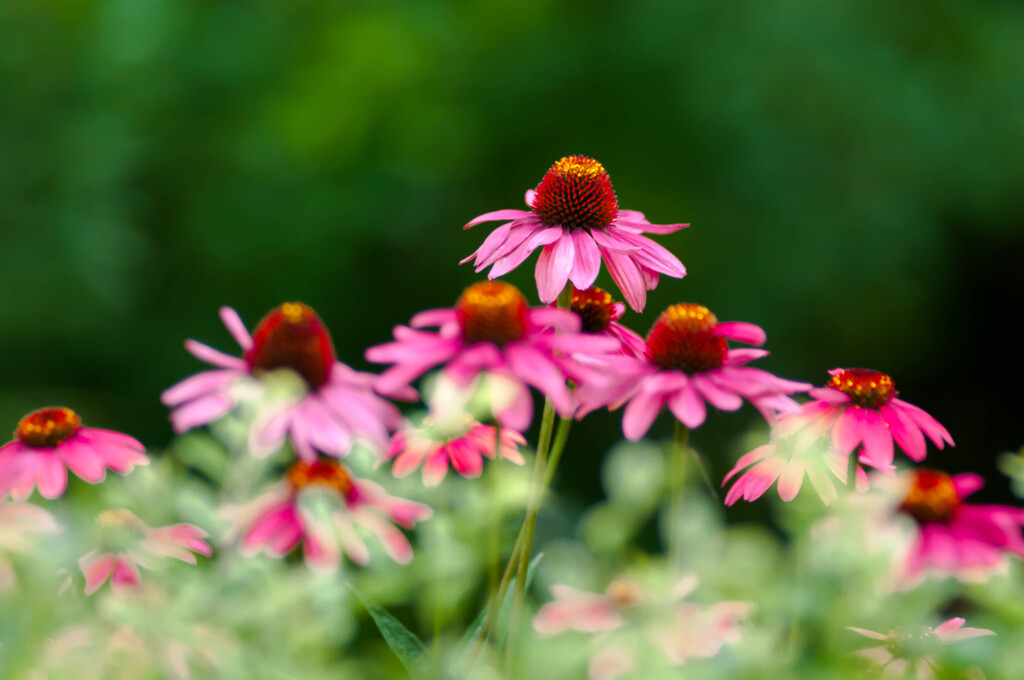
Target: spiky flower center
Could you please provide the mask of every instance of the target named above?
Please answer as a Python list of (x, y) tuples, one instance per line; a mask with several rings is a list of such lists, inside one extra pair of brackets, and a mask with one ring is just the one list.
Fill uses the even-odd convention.
[(611, 295), (602, 289), (595, 287), (591, 287), (584, 291), (573, 288), (571, 310), (581, 318), (583, 333), (599, 333), (607, 329), (613, 319), (614, 301)]
[(103, 511), (97, 515), (95, 522), (98, 529), (98, 534), (97, 538), (101, 548), (107, 551), (120, 552), (129, 549), (145, 536), (147, 527), (136, 515), (127, 509), (122, 508)]
[(647, 347), (650, 358), (655, 364), (667, 369), (680, 370), (690, 375), (722, 367), (728, 349), (727, 340), (716, 334), (717, 318), (704, 306), (688, 303), (680, 303), (671, 306), (660, 315), (653, 325), (646, 339)]
[(609, 175), (598, 161), (579, 155), (562, 158), (550, 168), (536, 189), (533, 211), (545, 224), (573, 229), (581, 228), (596, 229), (607, 227), (617, 216), (618, 205)]
[(457, 319), (461, 327), (463, 338), (467, 344), (482, 342), (492, 342), (499, 345), (524, 338), (528, 325), (528, 308), (525, 298), (515, 286), (501, 281), (484, 281), (472, 285), (466, 289), (460, 297), (455, 307)]
[(921, 524), (930, 523), (947, 523), (954, 518), (962, 502), (951, 477), (944, 472), (926, 469), (914, 470), (911, 486), (899, 509), (910, 515)]
[(611, 582), (606, 590), (606, 594), (615, 605), (619, 607), (625, 607), (639, 605), (644, 599), (644, 595), (643, 591), (638, 584), (633, 581), (623, 578)]
[(51, 448), (66, 440), (75, 434), (81, 425), (81, 418), (72, 410), (65, 407), (55, 407), (36, 410), (23, 417), (20, 421), (14, 434), (23, 444), (35, 448)]
[(252, 372), (285, 368), (291, 369), (301, 375), (311, 389), (317, 389), (328, 382), (336, 357), (332, 339), (328, 330), (314, 310), (305, 304), (289, 302), (274, 309), (260, 321), (253, 335), (253, 346), (246, 354), (245, 358)]
[(313, 485), (319, 485), (335, 491), (342, 496), (348, 495), (352, 488), (351, 479), (345, 467), (337, 461), (325, 459), (319, 459), (314, 462), (299, 461), (289, 468), (286, 474), (287, 481), (295, 492)]
[(898, 393), (895, 389), (893, 379), (886, 374), (872, 370), (855, 368), (843, 370), (831, 379), (828, 386), (841, 391), (849, 396), (853, 404), (864, 407), (878, 408), (886, 404)]

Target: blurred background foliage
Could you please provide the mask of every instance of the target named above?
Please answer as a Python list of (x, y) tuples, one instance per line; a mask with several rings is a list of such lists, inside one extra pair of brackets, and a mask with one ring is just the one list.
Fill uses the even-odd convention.
[[(1024, 7), (1015, 1), (938, 0), (922, 4), (843, 0), (562, 2), (201, 2), (197, 0), (7, 0), (0, 4), (0, 172), (0, 426), (43, 404), (66, 403), (93, 425), (126, 430), (158, 449), (172, 438), (159, 391), (200, 367), (181, 347), (188, 336), (234, 351), (215, 313), (220, 304), (234, 305), (250, 325), (282, 300), (311, 303), (332, 327), (340, 359), (363, 368), (362, 352), (420, 309), (450, 305), (476, 275), (457, 261), (477, 248), (488, 227), (462, 232), (462, 224), (484, 211), (516, 206), (556, 158), (577, 153), (597, 157), (611, 172), (622, 207), (643, 210), (653, 222), (691, 222), (693, 227), (660, 239), (691, 271), (685, 280), (663, 280), (642, 317), (629, 314), (624, 321), (644, 333), (662, 308), (681, 300), (705, 303), (723, 320), (749, 320), (765, 327), (773, 354), (762, 365), (784, 376), (822, 383), (834, 366), (867, 366), (891, 373), (903, 395), (945, 423), (960, 445), (949, 455), (929, 457), (952, 471), (971, 469), (992, 476), (997, 453), (1020, 446), (1018, 382), (997, 363), (1002, 338), (1015, 342), (1024, 334), (1020, 311), (1024, 249)], [(619, 415), (598, 414), (573, 433), (560, 487), (583, 500), (600, 496), (599, 457), (619, 435)], [(721, 476), (741, 451), (729, 437), (758, 418), (748, 411), (715, 416), (694, 438)], [(534, 295), (533, 259), (509, 278)]]

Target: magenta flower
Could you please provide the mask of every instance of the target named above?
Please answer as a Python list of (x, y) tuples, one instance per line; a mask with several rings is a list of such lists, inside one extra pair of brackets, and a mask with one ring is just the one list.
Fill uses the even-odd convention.
[[(394, 329), (395, 341), (369, 348), (365, 355), (370, 362), (394, 364), (381, 375), (379, 387), (390, 392), (408, 388), (409, 384), (434, 367), (444, 365), (442, 373), (460, 388), (468, 388), (482, 374), (486, 374), (492, 385), (489, 396), (491, 413), (501, 426), (520, 431), (526, 430), (532, 418), (533, 405), (528, 386), (534, 386), (548, 398), (562, 416), (570, 417), (576, 408), (565, 379), (596, 381), (596, 376), (569, 355), (596, 355), (617, 351), (617, 343), (608, 338), (581, 334), (581, 320), (572, 311), (545, 307), (531, 309), (518, 289), (508, 283), (487, 281), (474, 284), (463, 292), (454, 309), (439, 309), (422, 312), (413, 317), (409, 327), (399, 326)], [(420, 330), (432, 326), (440, 327), (438, 331)]]
[(746, 366), (750, 361), (765, 356), (768, 352), (757, 349), (729, 349), (727, 339), (759, 345), (765, 341), (765, 333), (756, 325), (739, 322), (718, 323), (717, 318), (705, 307), (696, 304), (680, 303), (670, 307), (658, 317), (646, 339), (646, 354), (642, 357), (619, 356), (600, 360), (606, 371), (603, 382), (591, 383), (582, 382), (577, 396), (582, 406), (577, 418), (601, 406), (617, 407), (628, 402), (623, 415), (623, 432), (628, 439), (635, 441), (644, 436), (665, 405), (688, 428), (698, 428), (706, 419), (706, 402), (721, 410), (734, 411), (740, 408), (745, 398), (769, 418), (777, 412), (794, 410), (799, 406), (787, 395), (809, 389), (809, 384), (781, 379), (765, 371)]
[(496, 455), (496, 447), (501, 457), (519, 465), (525, 463), (518, 447), (526, 444), (526, 440), (519, 432), (505, 428), (497, 428), (477, 422), (466, 416), (469, 420), (460, 433), (441, 432), (426, 419), (423, 427), (409, 427), (394, 434), (386, 454), (388, 459), (394, 459), (392, 471), (396, 478), (406, 477), (423, 464), (422, 478), (426, 486), (437, 486), (445, 478), (450, 463), (457, 473), (465, 477), (476, 478), (482, 473), (484, 456), (493, 459)]
[(920, 408), (898, 398), (892, 378), (880, 372), (863, 369), (837, 369), (829, 371), (832, 378), (825, 387), (812, 389), (809, 395), (815, 399), (801, 407), (805, 414), (822, 417), (832, 430), (832, 437), (836, 450), (843, 455), (851, 454), (859, 445), (864, 446), (859, 458), (865, 463), (882, 470), (891, 469), (894, 456), (894, 441), (913, 461), (922, 461), (926, 455), (925, 434), (941, 450), (946, 444), (953, 445), (953, 439), (941, 424)]
[[(286, 480), (246, 506), (225, 509), (233, 524), (228, 533), (229, 538), (240, 535), (243, 555), (264, 552), (275, 557), (283, 557), (302, 544), (306, 564), (316, 571), (332, 571), (338, 567), (342, 551), (356, 564), (367, 564), (370, 554), (356, 528), (362, 528), (375, 535), (391, 558), (404, 565), (413, 558), (411, 545), (394, 523), (410, 528), (433, 513), (427, 505), (389, 496), (378, 484), (354, 478), (345, 466), (334, 460), (321, 458), (313, 462), (299, 461), (288, 470)], [(328, 512), (316, 512), (309, 500), (317, 500), (308, 494), (318, 492), (330, 502)]]
[(649, 223), (641, 212), (619, 209), (609, 176), (600, 162), (581, 156), (563, 157), (551, 167), (535, 190), (526, 191), (526, 202), (530, 210), (499, 210), (481, 215), (466, 224), (467, 229), (484, 222), (510, 220), (494, 230), (474, 253), (461, 262), (473, 260), (477, 273), (490, 266), (489, 279), (497, 278), (517, 268), (535, 249), (543, 247), (535, 269), (539, 296), (543, 303), (554, 302), (569, 280), (581, 291), (594, 285), (603, 260), (627, 302), (635, 311), (642, 311), (646, 302), (646, 291), (656, 288), (659, 273), (681, 279), (687, 273), (680, 260), (642, 233), (670, 234), (689, 225), (684, 224), (658, 225)]
[(14, 433), (16, 439), (0, 447), (0, 495), (10, 492), (16, 500), (25, 500), (37, 485), (41, 496), (51, 499), (62, 495), (67, 489), (67, 468), (92, 485), (103, 481), (108, 468), (123, 475), (131, 471), (135, 465), (145, 465), (149, 462), (142, 444), (130, 436), (110, 430), (83, 427), (79, 416), (68, 407), (56, 407), (37, 410), (23, 417)]
[(330, 333), (314, 310), (302, 303), (285, 303), (270, 312), (257, 326), (251, 337), (234, 309), (223, 307), (220, 311), (221, 319), (243, 351), (244, 357), (229, 356), (194, 340), (186, 341), (187, 351), (218, 369), (199, 373), (166, 390), (162, 396), (163, 402), (174, 409), (170, 415), (176, 432), (183, 432), (219, 419), (237, 406), (246, 387), (261, 389), (260, 377), (267, 371), (289, 369), (302, 378), (305, 389), (301, 395), (284, 403), (278, 403), (260, 413), (250, 435), (249, 447), (255, 455), (266, 455), (278, 450), (289, 437), (297, 454), (305, 460), (316, 460), (317, 451), (334, 456), (346, 456), (356, 440), (380, 451), (387, 447), (390, 431), (399, 429), (403, 423), (400, 411), (373, 391), (377, 376), (355, 371), (337, 360)]
[(203, 539), (207, 535), (205, 531), (189, 524), (179, 524), (151, 529), (127, 509), (103, 511), (97, 518), (103, 548), (89, 552), (79, 560), (79, 566), (85, 579), (85, 595), (91, 595), (109, 579), (114, 590), (123, 590), (137, 587), (141, 579), (139, 567), (153, 568), (153, 558), (171, 557), (190, 564), (197, 564), (194, 553), (210, 556), (213, 550)]
[(974, 474), (949, 475), (941, 471), (918, 469), (908, 474), (906, 481), (906, 494), (897, 510), (914, 519), (917, 527), (902, 570), (908, 584), (920, 578), (927, 569), (940, 574), (974, 577), (985, 575), (1000, 564), (1008, 552), (1024, 558), (1024, 538), (1021, 533), (1024, 522), (1024, 509), (1000, 505), (976, 505), (965, 502), (965, 498), (983, 486), (983, 478)]
[(585, 290), (573, 289), (571, 308), (581, 319), (583, 333), (611, 337), (620, 343), (619, 353), (629, 356), (642, 357), (646, 354), (646, 343), (642, 335), (616, 322), (624, 315), (626, 307), (623, 303), (615, 302), (610, 294), (596, 286)]
[[(724, 502), (729, 507), (741, 498), (753, 502), (778, 481), (777, 489), (782, 501), (792, 501), (800, 491), (805, 477), (809, 478), (813, 487), (827, 506), (838, 498), (833, 478), (838, 479), (841, 484), (846, 485), (848, 457), (838, 453), (831, 448), (825, 424), (819, 419), (810, 419), (801, 413), (783, 415), (773, 425), (770, 443), (759, 447), (741, 457), (723, 480), (722, 487), (740, 472), (745, 470), (729, 490)], [(858, 465), (858, 490), (866, 491), (868, 487), (867, 473)]]
[(978, 637), (996, 635), (992, 630), (964, 627), (965, 619), (957, 617), (946, 621), (934, 629), (928, 628), (918, 635), (912, 636), (900, 631), (892, 631), (886, 634), (860, 628), (848, 627), (848, 629), (870, 639), (884, 642), (879, 646), (860, 650), (857, 654), (875, 663), (885, 677), (908, 677), (928, 679), (934, 679), (940, 668), (935, 658), (935, 654), (941, 645), (947, 645)]

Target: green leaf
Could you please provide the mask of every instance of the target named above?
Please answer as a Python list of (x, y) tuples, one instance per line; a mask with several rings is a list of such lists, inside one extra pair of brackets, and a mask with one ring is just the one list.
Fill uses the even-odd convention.
[(396, 618), (380, 605), (364, 596), (350, 584), (348, 586), (364, 605), (374, 621), (389, 647), (413, 677), (423, 674), (427, 669), (427, 651), (424, 644)]

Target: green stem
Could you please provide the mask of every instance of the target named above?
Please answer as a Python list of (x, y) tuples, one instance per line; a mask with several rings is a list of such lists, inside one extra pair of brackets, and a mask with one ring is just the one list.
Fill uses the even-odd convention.
[(572, 423), (572, 419), (564, 418), (560, 418), (546, 471), (543, 486), (545, 490), (550, 486), (567, 441)]
[(847, 488), (854, 492), (856, 491), (857, 475), (857, 471), (859, 456), (859, 449), (856, 449), (849, 454), (847, 470)]
[(670, 494), (669, 541), (669, 561), (672, 566), (678, 567), (681, 553), (682, 511), (685, 489), (685, 467), (687, 455), (689, 435), (689, 429), (680, 421), (676, 419), (674, 440), (670, 464)]

